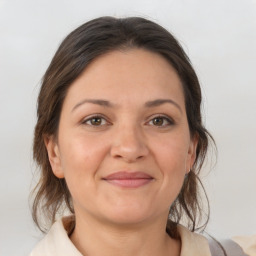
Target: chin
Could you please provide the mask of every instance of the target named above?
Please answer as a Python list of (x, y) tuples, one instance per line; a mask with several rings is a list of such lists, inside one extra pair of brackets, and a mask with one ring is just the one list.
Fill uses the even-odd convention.
[(124, 226), (128, 225), (130, 226), (135, 225), (139, 225), (145, 222), (150, 219), (151, 215), (150, 217), (149, 211), (141, 209), (134, 209), (130, 207), (129, 209), (120, 209), (120, 208), (115, 210), (114, 208), (110, 209), (113, 211), (109, 212), (105, 212), (106, 216), (105, 216), (108, 221), (114, 224), (121, 225), (119, 226)]

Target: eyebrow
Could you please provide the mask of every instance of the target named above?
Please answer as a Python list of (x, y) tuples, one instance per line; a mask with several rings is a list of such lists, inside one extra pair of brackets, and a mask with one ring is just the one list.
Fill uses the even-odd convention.
[[(100, 99), (85, 99), (81, 101), (74, 106), (71, 112), (72, 112), (80, 106), (86, 103), (89, 103), (99, 105), (101, 106), (113, 108), (115, 105), (110, 102), (106, 100)], [(182, 110), (180, 106), (174, 101), (170, 99), (157, 99), (155, 100), (146, 102), (144, 105), (146, 107), (150, 107), (148, 108), (155, 107), (168, 103), (169, 103), (177, 107), (180, 111), (182, 114)]]
[(98, 105), (106, 107), (113, 107), (114, 105), (108, 101), (107, 100), (97, 99), (84, 99), (73, 107), (72, 112), (77, 108), (82, 105), (86, 103), (89, 103)]
[(170, 99), (157, 99), (155, 100), (146, 102), (145, 105), (147, 107), (155, 107), (168, 103), (172, 104), (177, 107), (180, 111), (182, 114), (182, 110), (179, 104), (174, 101)]

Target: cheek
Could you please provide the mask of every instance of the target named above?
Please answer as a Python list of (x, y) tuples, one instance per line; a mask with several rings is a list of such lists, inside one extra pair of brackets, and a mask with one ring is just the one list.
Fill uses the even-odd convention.
[(162, 189), (166, 195), (168, 195), (171, 204), (173, 202), (179, 193), (185, 178), (187, 161), (188, 153), (188, 148), (187, 143), (183, 140), (176, 139), (170, 140), (165, 141), (158, 149), (156, 152), (156, 157), (159, 168), (163, 177), (163, 182)]
[[(64, 174), (66, 180), (70, 187), (71, 191), (73, 187), (77, 190), (83, 187), (91, 186), (92, 182), (91, 181), (96, 179), (97, 171), (102, 163), (106, 154), (108, 150), (107, 143), (104, 143), (104, 141), (93, 138), (84, 138), (84, 136), (78, 136), (75, 138), (74, 136), (72, 140), (66, 140), (62, 142), (61, 149), (61, 161)], [(81, 187), (78, 185), (82, 183)]]
[(159, 145), (158, 150), (156, 150), (157, 157), (156, 157), (159, 164), (166, 173), (180, 173), (181, 175), (185, 174), (188, 156), (188, 146), (186, 142), (183, 138), (180, 139), (178, 137), (171, 139), (167, 139), (160, 144)]
[(87, 166), (91, 164), (94, 164), (98, 162), (97, 159), (99, 159), (104, 155), (107, 150), (107, 143), (106, 143), (100, 138), (98, 138), (94, 136), (85, 136), (81, 134), (81, 135), (77, 134), (79, 135), (67, 136), (72, 138), (64, 140), (63, 139), (61, 146), (60, 144), (62, 162), (64, 166), (76, 165), (80, 166), (81, 165)]
[(101, 142), (94, 139), (87, 138), (81, 137), (77, 137), (77, 139), (73, 139), (65, 142), (62, 152), (62, 163), (64, 174), (65, 179), (68, 187), (71, 194), (74, 205), (81, 205), (82, 207), (84, 201), (89, 205), (91, 201), (92, 195), (94, 196), (98, 193), (97, 186), (97, 182), (95, 182), (98, 178), (98, 171), (107, 151), (105, 146), (102, 140)]

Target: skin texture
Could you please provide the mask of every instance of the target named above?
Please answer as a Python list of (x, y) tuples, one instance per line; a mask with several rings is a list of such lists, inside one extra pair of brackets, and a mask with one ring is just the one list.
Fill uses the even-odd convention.
[[(170, 206), (177, 196), (181, 188), (186, 173), (188, 173), (195, 160), (197, 141), (190, 136), (181, 81), (172, 66), (160, 55), (141, 49), (133, 49), (125, 51), (114, 51), (99, 57), (90, 64), (83, 73), (70, 87), (62, 108), (57, 138), (50, 137), (44, 138), (53, 172), (59, 178), (65, 178), (72, 196), (76, 217), (76, 226), (71, 239), (78, 249), (85, 255), (179, 255), (180, 243), (170, 238), (165, 231), (166, 222)], [(127, 186), (121, 186), (107, 180), (108, 176), (117, 172), (133, 173), (138, 172), (150, 177), (144, 184), (135, 187), (125, 180)], [(169, 101), (158, 103), (163, 99)]]

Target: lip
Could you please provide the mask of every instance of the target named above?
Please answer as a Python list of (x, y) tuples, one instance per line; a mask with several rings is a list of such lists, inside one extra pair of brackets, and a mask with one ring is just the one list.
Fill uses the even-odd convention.
[(148, 184), (149, 183), (153, 180), (153, 177), (143, 172), (132, 172), (122, 171), (120, 172), (116, 172), (109, 175), (103, 178), (105, 181), (113, 185), (125, 188), (136, 188), (141, 187)]

